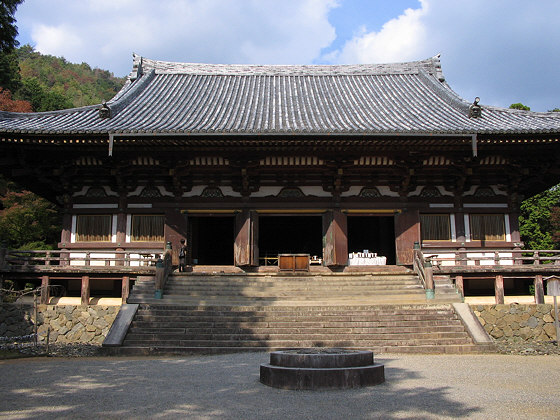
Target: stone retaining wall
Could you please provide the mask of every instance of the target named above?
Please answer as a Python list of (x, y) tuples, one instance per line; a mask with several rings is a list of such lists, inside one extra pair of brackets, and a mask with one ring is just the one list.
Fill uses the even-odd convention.
[[(47, 330), (51, 329), (49, 339), (51, 343), (77, 343), (102, 344), (121, 306), (94, 305), (88, 306), (62, 305), (58, 306), (50, 305), (38, 305), (38, 341), (46, 341)], [(32, 305), (9, 304), (1, 304), (0, 309), (0, 337), (25, 336), (34, 332), (34, 309)]]
[(550, 341), (556, 339), (556, 333), (554, 323), (554, 312), (553, 305), (547, 304), (503, 304), (499, 305), (472, 305), (471, 307), (481, 323), (490, 336), (497, 340), (536, 341)]

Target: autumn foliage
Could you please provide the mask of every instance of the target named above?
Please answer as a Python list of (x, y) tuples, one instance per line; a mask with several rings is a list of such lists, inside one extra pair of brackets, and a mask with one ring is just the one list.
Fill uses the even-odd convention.
[(1, 206), (0, 215), (0, 246), (12, 249), (47, 249), (55, 246), (60, 234), (60, 217), (59, 212), (53, 204), (27, 190), (20, 190), (12, 183), (4, 183), (0, 198)]
[(21, 112), (33, 112), (32, 107), (30, 102), (23, 100), (16, 100), (12, 99), (12, 95), (10, 91), (0, 87), (0, 111)]

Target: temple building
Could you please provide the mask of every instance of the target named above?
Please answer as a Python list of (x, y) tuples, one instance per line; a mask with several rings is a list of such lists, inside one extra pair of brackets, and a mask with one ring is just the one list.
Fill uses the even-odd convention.
[(0, 149), (3, 175), (62, 206), (65, 212), (59, 249), (76, 253), (89, 249), (111, 253), (121, 249), (148, 256), (160, 253), (168, 241), (176, 251), (182, 238), (187, 240), (189, 265), (239, 266), (246, 269), (274, 264), (279, 254), (309, 254), (311, 264), (338, 269), (353, 264), (411, 265), (415, 243), (436, 256), (460, 250), (520, 249), (521, 245), (518, 223), (520, 201), (560, 182), (560, 113), (540, 113), (481, 105), (478, 98), (462, 99), (446, 83), (438, 56), (417, 62), (373, 65), (230, 65), (174, 63), (153, 60), (134, 55), (132, 70), (124, 87), (114, 98), (100, 105), (50, 112), (24, 114), (0, 112)]

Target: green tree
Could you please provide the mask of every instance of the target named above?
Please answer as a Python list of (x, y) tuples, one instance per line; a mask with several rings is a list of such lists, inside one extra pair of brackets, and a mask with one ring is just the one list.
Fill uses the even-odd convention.
[(519, 219), (520, 227), (520, 233), (526, 249), (556, 249), (560, 244), (554, 237), (554, 229), (552, 217), (553, 209), (560, 204), (560, 186), (556, 186), (550, 189), (525, 200), (520, 207), (520, 215)]
[(530, 111), (530, 107), (526, 106), (521, 103), (514, 103), (509, 106), (510, 109), (516, 109), (521, 110)]
[(17, 52), (13, 51), (8, 53), (0, 53), (0, 87), (9, 90), (14, 94), (21, 86), (21, 78)]
[(551, 110), (548, 111), (551, 112), (560, 112), (560, 108), (555, 108)]
[(17, 26), (15, 25), (16, 21), (14, 16), (18, 6), (24, 0), (2, 0), (0, 3), (0, 52), (4, 53), (9, 52), (19, 45), (18, 41), (16, 39), (18, 32)]
[(46, 200), (28, 191), (19, 189), (12, 183), (4, 182), (4, 193), (0, 198), (3, 208), (0, 212), (0, 242), (3, 246), (13, 249), (53, 249), (58, 241), (61, 229), (59, 212), (55, 206)]
[(71, 101), (63, 95), (42, 85), (37, 78), (31, 77), (33, 78), (24, 78), (22, 82), (22, 86), (19, 90), (17, 95), (20, 99), (29, 101), (31, 103), (32, 107), (35, 112), (49, 111), (70, 108), (73, 106)]

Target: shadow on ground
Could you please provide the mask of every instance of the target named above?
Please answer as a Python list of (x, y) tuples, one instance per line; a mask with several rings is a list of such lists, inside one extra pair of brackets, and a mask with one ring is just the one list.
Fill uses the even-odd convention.
[(386, 365), (386, 383), (377, 386), (352, 390), (316, 391), (291, 391), (266, 387), (259, 382), (259, 365), (268, 361), (268, 353), (247, 353), (234, 355), (170, 358), (98, 358), (18, 360), (0, 362), (0, 369), (3, 378), (0, 387), (3, 401), (0, 410), (0, 417), (21, 419), (86, 417), (91, 418), (284, 418), (314, 419), (319, 418), (387, 419), (406, 418), (474, 417), (480, 408), (463, 404), (459, 395), (453, 395), (449, 387), (442, 384), (426, 384), (422, 386), (413, 386), (423, 376), (413, 370), (391, 367), (390, 357), (378, 360)]

